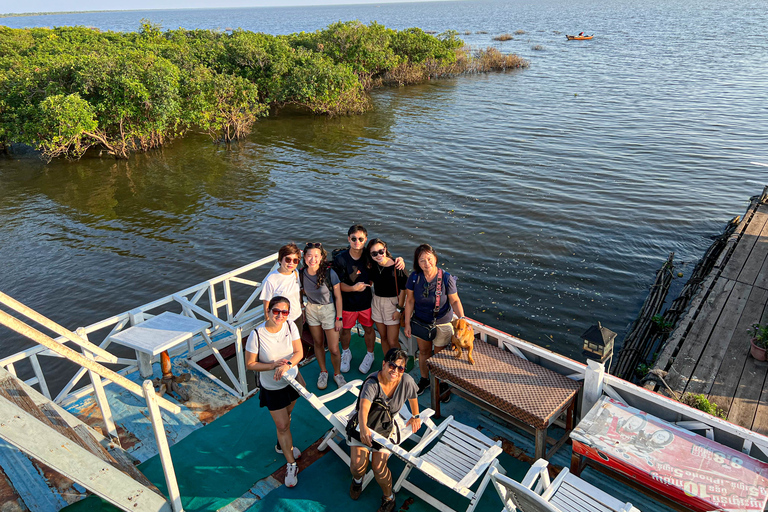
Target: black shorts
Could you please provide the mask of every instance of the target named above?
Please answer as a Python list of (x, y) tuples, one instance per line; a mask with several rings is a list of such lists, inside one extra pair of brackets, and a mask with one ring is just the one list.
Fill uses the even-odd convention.
[(269, 390), (262, 387), (259, 395), (260, 407), (266, 407), (271, 411), (276, 411), (288, 407), (289, 405), (300, 397), (299, 393), (292, 387), (290, 385), (278, 390)]

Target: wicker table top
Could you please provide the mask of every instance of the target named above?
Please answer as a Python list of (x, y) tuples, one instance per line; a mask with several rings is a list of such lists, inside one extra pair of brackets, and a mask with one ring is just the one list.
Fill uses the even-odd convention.
[(457, 360), (447, 350), (434, 355), (427, 361), (430, 369), (437, 378), (447, 380), (513, 417), (537, 429), (548, 427), (564, 407), (570, 403), (580, 388), (580, 383), (517, 356), (507, 351), (476, 339), (473, 354), (476, 364), (471, 366), (465, 356)]

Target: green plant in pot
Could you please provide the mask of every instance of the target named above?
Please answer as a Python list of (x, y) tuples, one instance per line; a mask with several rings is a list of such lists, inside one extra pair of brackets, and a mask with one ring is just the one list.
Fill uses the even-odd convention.
[(751, 336), (751, 342), (750, 353), (756, 360), (765, 361), (766, 359), (766, 351), (768, 348), (768, 325), (763, 325), (756, 323), (748, 331)]

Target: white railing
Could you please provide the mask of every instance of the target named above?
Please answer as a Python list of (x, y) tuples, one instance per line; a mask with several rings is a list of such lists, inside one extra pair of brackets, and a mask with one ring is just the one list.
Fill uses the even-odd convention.
[(721, 444), (740, 451), (768, 463), (768, 437), (683, 404), (673, 399), (646, 389), (607, 373), (603, 365), (591, 360), (586, 365), (473, 320), (469, 320), (481, 340), (509, 351), (532, 362), (575, 380), (584, 381), (579, 417), (587, 413), (603, 394), (669, 422), (701, 434)]
[[(171, 352), (171, 357), (193, 348), (187, 355), (190, 364), (236, 396), (242, 397), (248, 394), (241, 344), (235, 343), (238, 360), (237, 376), (231, 372), (219, 352), (221, 348), (241, 339), (241, 335), (263, 318), (263, 306), (258, 299), (261, 289), (261, 279), (274, 267), (277, 257), (276, 253), (234, 270), (167, 296), (158, 299), (130, 311), (115, 315), (90, 325), (76, 329), (77, 337), (94, 343), (95, 360), (114, 363), (121, 367), (116, 373), (126, 375), (138, 370), (137, 358), (119, 357), (113, 353), (114, 349), (111, 345), (111, 337), (126, 328), (148, 319), (164, 311), (172, 311), (211, 322), (212, 329), (192, 339), (187, 347), (179, 347)], [(27, 365), (27, 375), (31, 371), (32, 375), (24, 379), (25, 383), (39, 389), (42, 394), (58, 403), (90, 393), (95, 390), (93, 382), (77, 387), (89, 371), (81, 366), (53, 399), (42, 359), (63, 357), (44, 346), (38, 345), (1, 359), (0, 365), (18, 378), (21, 364)], [(200, 367), (197, 362), (213, 354), (225, 370), (231, 385), (226, 384)], [(73, 344), (73, 336), (61, 335), (54, 340), (63, 345)], [(110, 381), (102, 380), (95, 387), (106, 385)], [(119, 353), (125, 355), (125, 348), (119, 347)]]

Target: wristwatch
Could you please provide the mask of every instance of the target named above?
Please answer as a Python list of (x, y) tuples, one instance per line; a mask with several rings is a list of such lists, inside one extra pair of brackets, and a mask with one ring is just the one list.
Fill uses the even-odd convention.
[(420, 415), (418, 414), (414, 415), (413, 414), (412, 418), (417, 419), (421, 418), (420, 417)]
[(292, 364), (292, 361), (289, 360), (287, 363), (288, 366), (292, 366), (293, 362)]
[(397, 311), (399, 312), (403, 312), (404, 311), (404, 307), (399, 305), (397, 306), (396, 307)]
[(336, 321), (343, 321), (343, 318), (342, 317), (338, 317), (337, 316)]

